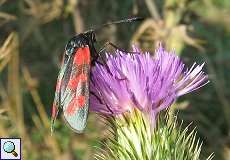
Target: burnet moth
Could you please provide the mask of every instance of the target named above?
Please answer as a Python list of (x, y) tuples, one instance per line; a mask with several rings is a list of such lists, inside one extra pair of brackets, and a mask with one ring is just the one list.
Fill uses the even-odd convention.
[(64, 114), (64, 118), (66, 122), (74, 131), (78, 133), (82, 133), (86, 126), (87, 119), (88, 115), (89, 105), (89, 98), (90, 90), (89, 86), (90, 70), (91, 66), (98, 60), (99, 54), (93, 45), (96, 41), (95, 35), (95, 31), (105, 26), (113, 24), (127, 23), (140, 20), (144, 18), (134, 17), (135, 18), (130, 18), (112, 22), (111, 23), (107, 23), (93, 30), (90, 30), (79, 34), (71, 38), (66, 45), (65, 48), (62, 65), (57, 79), (56, 89), (55, 96), (52, 108), (51, 127), (51, 133), (53, 132), (54, 124), (58, 114), (59, 110), (62, 109)]

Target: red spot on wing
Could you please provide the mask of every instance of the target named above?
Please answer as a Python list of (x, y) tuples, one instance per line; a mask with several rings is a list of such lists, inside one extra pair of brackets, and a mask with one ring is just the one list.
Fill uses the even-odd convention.
[(75, 78), (70, 79), (69, 84), (68, 82), (68, 86), (69, 88), (74, 90), (75, 89), (76, 89), (79, 83), (79, 82), (83, 82), (87, 81), (87, 76), (84, 74), (82, 73), (78, 76), (73, 77)]
[(85, 96), (79, 96), (75, 98), (74, 98), (69, 105), (66, 110), (67, 114), (70, 115), (74, 114), (76, 110), (76, 109), (84, 107), (85, 101)]
[(85, 103), (85, 96), (80, 96), (77, 98), (77, 102), (79, 106), (79, 107), (83, 107)]
[(57, 113), (57, 106), (54, 104), (53, 103), (52, 110), (52, 118), (54, 119), (56, 117)]
[(90, 51), (88, 47), (87, 52), (85, 52), (85, 60), (86, 64), (90, 64)]
[(90, 64), (90, 52), (89, 47), (86, 47), (82, 48), (78, 48), (75, 54), (74, 61), (75, 64), (79, 65), (86, 64)]

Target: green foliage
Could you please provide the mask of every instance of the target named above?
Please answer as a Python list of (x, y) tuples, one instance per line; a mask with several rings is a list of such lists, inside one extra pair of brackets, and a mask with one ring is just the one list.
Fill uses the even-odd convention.
[[(167, 117), (161, 115), (157, 122), (156, 127), (153, 128), (150, 123), (148, 117), (139, 111), (135, 110), (133, 112), (120, 116), (107, 119), (107, 123), (111, 126), (111, 131), (112, 135), (105, 144), (104, 151), (96, 155), (96, 159), (109, 160), (170, 160), (199, 160), (201, 151), (202, 143), (197, 139), (197, 135), (195, 129), (190, 130), (188, 125), (184, 130), (178, 123), (176, 117), (171, 120)], [(213, 158), (212, 154), (206, 159), (209, 160)]]

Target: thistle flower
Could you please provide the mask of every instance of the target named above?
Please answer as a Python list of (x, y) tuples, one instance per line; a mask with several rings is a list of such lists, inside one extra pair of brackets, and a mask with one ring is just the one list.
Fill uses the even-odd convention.
[[(142, 53), (137, 47), (133, 47), (135, 54), (131, 54), (120, 51), (116, 51), (115, 56), (107, 54), (107, 60), (106, 65), (97, 64), (92, 69), (92, 78), (90, 84), (91, 90), (90, 103), (91, 111), (98, 112), (107, 115), (112, 115), (105, 120), (111, 128), (110, 132), (115, 137), (110, 137), (105, 145), (106, 150), (102, 150), (102, 152), (96, 155), (95, 159), (110, 160), (124, 160), (128, 159), (137, 160), (147, 160), (152, 159), (159, 160), (166, 159), (189, 160), (198, 160), (200, 156), (201, 144), (199, 141), (195, 141), (196, 137), (195, 130), (189, 133), (187, 128), (184, 130), (177, 128), (176, 120), (172, 121), (162, 118), (156, 121), (156, 117), (160, 111), (170, 106), (178, 97), (193, 91), (208, 83), (207, 77), (202, 70), (204, 64), (200, 65), (193, 64), (190, 69), (185, 69), (185, 65), (174, 52), (167, 52), (161, 45), (155, 52), (154, 58), (148, 53)], [(211, 155), (206, 159), (212, 159)]]
[(134, 54), (125, 53), (121, 51), (116, 51), (115, 56), (111, 54), (106, 54), (107, 58), (107, 64), (105, 65), (96, 64), (96, 66), (92, 68), (92, 78), (90, 85), (92, 93), (90, 97), (90, 101), (91, 111), (107, 114), (118, 115), (136, 108), (150, 117), (152, 126), (153, 125), (154, 127), (157, 114), (162, 110), (170, 106), (176, 99), (178, 97), (191, 92), (203, 86), (208, 83), (207, 77), (202, 70), (204, 64), (200, 65), (194, 63), (191, 68), (186, 69), (184, 64), (178, 56), (173, 52), (175, 51), (167, 52), (161, 45), (155, 50), (155, 55), (153, 58), (148, 52), (142, 53), (138, 47), (133, 47)]

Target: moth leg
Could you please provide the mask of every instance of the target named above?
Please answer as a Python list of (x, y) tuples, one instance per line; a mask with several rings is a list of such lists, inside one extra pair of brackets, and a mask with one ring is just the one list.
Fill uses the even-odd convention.
[[(109, 74), (113, 76), (113, 75), (109, 68), (108, 64), (107, 64), (105, 59), (102, 54), (102, 53), (106, 48), (107, 47), (110, 45), (111, 46), (118, 50), (125, 52), (127, 51), (121, 49), (114, 44), (108, 41), (108, 42), (105, 43), (101, 49), (97, 52), (96, 57), (93, 61), (93, 63), (97, 62), (97, 63), (106, 67), (106, 69), (109, 73)], [(126, 76), (121, 73), (120, 73), (122, 77), (120, 78), (119, 79), (116, 75), (115, 78), (118, 80), (126, 80), (127, 78)], [(103, 62), (101, 62), (97, 59), (99, 59), (100, 57), (100, 60)], [(135, 52), (130, 52), (133, 53), (137, 53)]]
[[(114, 113), (111, 109), (106, 103), (104, 103), (104, 101), (103, 98), (102, 98), (103, 96), (101, 96), (101, 98), (98, 97), (94, 92), (91, 91), (90, 92), (91, 95), (95, 96), (96, 99), (100, 102), (100, 104), (105, 104), (107, 109), (111, 112), (111, 114), (114, 114)], [(93, 78), (92, 78), (93, 76), (90, 76), (90, 79), (93, 84), (96, 85), (94, 84)], [(100, 92), (99, 93), (100, 93)], [(102, 99), (101, 98), (102, 98)]]
[(111, 114), (115, 114), (114, 113), (108, 105), (102, 102), (101, 98), (98, 97), (95, 93), (90, 91), (90, 94), (96, 97), (97, 100), (102, 104), (104, 104)]
[[(112, 76), (114, 76), (110, 70), (109, 67), (103, 58), (102, 57), (103, 61), (102, 59), (103, 63), (97, 60), (94, 61), (103, 66), (105, 66), (106, 69), (108, 73)], [(114, 77), (118, 80), (125, 80), (128, 78), (126, 76), (122, 75), (124, 77), (120, 78), (119, 78), (116, 76)], [(122, 74), (122, 73), (121, 72), (121, 74)]]
[[(113, 76), (112, 72), (111, 72), (107, 63), (106, 62), (105, 58), (101, 55), (102, 51), (101, 48), (99, 52), (98, 53), (95, 49), (95, 51), (96, 54), (93, 60), (92, 61), (93, 66), (95, 63), (101, 64), (99, 65), (105, 66), (105, 67), (109, 74)], [(100, 59), (102, 61), (99, 61), (99, 57)], [(103, 46), (104, 49), (103, 50), (106, 48), (104, 47)]]
[(111, 46), (116, 49), (123, 52), (133, 54), (137, 54), (137, 52), (129, 51), (127, 51), (117, 46), (113, 43), (109, 41), (107, 41), (103, 46), (103, 48), (102, 46), (98, 53), (99, 55), (107, 48), (105, 47)]
[[(104, 66), (105, 66), (106, 69), (108, 73), (112, 76), (114, 76), (114, 75), (110, 70), (108, 64), (107, 64), (105, 59), (102, 57), (99, 58), (103, 61), (101, 62), (97, 59), (94, 60), (94, 64), (96, 62), (101, 65)], [(120, 73), (122, 77), (120, 78), (119, 79), (116, 75), (115, 78), (118, 80), (126, 80), (127, 78), (124, 74)]]

